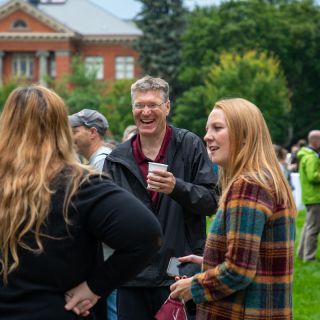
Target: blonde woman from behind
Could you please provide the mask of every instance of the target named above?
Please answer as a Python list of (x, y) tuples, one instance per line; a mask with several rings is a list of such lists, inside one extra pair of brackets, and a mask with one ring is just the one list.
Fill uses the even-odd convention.
[[(105, 320), (105, 308), (101, 303), (111, 291), (138, 273), (160, 246), (160, 228), (158, 222), (150, 212), (132, 196), (115, 185), (106, 177), (90, 171), (76, 161), (66, 108), (63, 101), (56, 93), (42, 86), (19, 87), (11, 93), (4, 107), (0, 120), (0, 258), (1, 265), (0, 282), (0, 320), (57, 320), (70, 320), (92, 313), (94, 319)], [(116, 249), (116, 254), (103, 263), (101, 241)]]

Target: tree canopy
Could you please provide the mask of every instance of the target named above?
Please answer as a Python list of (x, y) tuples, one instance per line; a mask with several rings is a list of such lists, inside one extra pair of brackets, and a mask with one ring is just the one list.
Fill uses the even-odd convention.
[(104, 103), (104, 92), (107, 87), (105, 82), (100, 82), (96, 80), (96, 71), (94, 70), (88, 71), (83, 60), (83, 57), (79, 56), (75, 56), (72, 60), (71, 67), (71, 73), (67, 75), (61, 80), (49, 81), (49, 85), (53, 87), (62, 98), (64, 98), (65, 102), (69, 109), (69, 113), (74, 113), (85, 108), (94, 109), (99, 111)]
[(240, 97), (250, 100), (260, 108), (265, 118), (274, 139), (283, 142), (283, 137), (287, 137), (287, 130), (288, 124), (287, 115), (290, 110), (290, 106), (289, 93), (286, 84), (286, 80), (280, 67), (279, 61), (263, 52), (259, 53), (252, 50), (242, 54), (224, 52), (220, 55), (218, 63), (211, 66), (204, 81), (204, 86), (196, 86), (191, 90), (186, 92), (178, 102), (176, 114), (173, 120), (177, 125), (195, 130), (201, 136), (203, 135), (208, 115), (216, 101), (227, 98)]
[(82, 109), (87, 108), (96, 110), (102, 113), (107, 118), (110, 127), (108, 131), (110, 136), (120, 141), (124, 130), (126, 126), (133, 123), (131, 104), (130, 89), (133, 80), (99, 81), (96, 78), (96, 70), (88, 71), (82, 57), (77, 56), (72, 59), (72, 72), (63, 79), (56, 81), (51, 81), (50, 84), (65, 101), (70, 114), (74, 113)]
[(13, 78), (14, 79), (10, 79), (1, 86), (0, 87), (0, 110), (2, 110), (8, 97), (13, 90), (19, 86), (19, 84), (17, 80)]
[(105, 98), (105, 103), (103, 106), (101, 111), (108, 117), (111, 132), (116, 139), (120, 142), (124, 130), (128, 125), (133, 124), (134, 120), (133, 119), (131, 102), (130, 89), (133, 80), (119, 80), (117, 81), (109, 83), (109, 88)]
[(177, 80), (178, 68), (181, 63), (181, 36), (185, 28), (185, 18), (186, 10), (183, 6), (183, 0), (163, 0), (159, 1), (149, 0), (139, 0), (142, 4), (142, 9), (136, 18), (136, 22), (143, 34), (136, 42), (135, 47), (140, 53), (140, 64), (144, 74), (148, 74), (156, 77), (158, 76), (170, 83), (171, 91), (171, 98), (174, 99), (179, 90)]
[[(221, 52), (235, 52), (241, 54), (250, 50), (254, 50), (258, 52), (266, 52), (273, 57), (277, 58), (284, 73), (291, 96), (292, 109), (289, 115), (289, 123), (285, 121), (291, 129), (292, 135), (289, 139), (295, 140), (301, 137), (305, 137), (308, 131), (320, 125), (320, 90), (318, 90), (320, 61), (318, 57), (320, 52), (320, 27), (320, 12), (319, 7), (309, 0), (295, 1), (277, 1), (250, 0), (246, 1), (228, 1), (209, 8), (196, 9), (189, 17), (188, 26), (183, 37), (182, 62), (179, 77), (185, 96), (189, 95), (200, 87), (205, 87), (205, 80), (212, 65), (218, 63)], [(183, 117), (181, 114), (176, 117)]]

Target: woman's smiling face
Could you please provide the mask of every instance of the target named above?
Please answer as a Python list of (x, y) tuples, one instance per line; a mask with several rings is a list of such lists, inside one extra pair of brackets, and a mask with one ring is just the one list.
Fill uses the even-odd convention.
[(230, 148), (229, 129), (228, 129), (224, 113), (221, 109), (213, 109), (208, 118), (206, 129), (206, 134), (204, 137), (208, 149), (211, 155), (212, 162), (217, 164), (222, 167), (226, 168), (228, 163)]

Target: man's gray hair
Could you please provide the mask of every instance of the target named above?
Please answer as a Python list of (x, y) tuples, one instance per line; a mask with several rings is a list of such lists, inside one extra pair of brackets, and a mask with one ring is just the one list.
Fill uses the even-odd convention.
[(132, 84), (131, 89), (131, 98), (133, 102), (134, 100), (134, 95), (138, 92), (146, 92), (152, 90), (159, 90), (162, 98), (163, 98), (163, 102), (166, 102), (169, 98), (169, 84), (164, 80), (160, 78), (154, 78), (148, 75), (138, 80), (134, 83)]

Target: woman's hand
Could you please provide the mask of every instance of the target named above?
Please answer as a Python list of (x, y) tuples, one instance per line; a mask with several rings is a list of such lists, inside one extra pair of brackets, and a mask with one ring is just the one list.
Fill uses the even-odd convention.
[(176, 282), (170, 286), (170, 288), (171, 292), (170, 297), (174, 299), (182, 299), (186, 302), (192, 299), (191, 289), (192, 277), (189, 278), (181, 279)]
[(202, 256), (192, 255), (194, 254), (182, 257), (179, 257), (178, 260), (183, 263), (190, 262), (195, 263), (201, 265), (202, 265), (203, 259), (203, 257)]
[(66, 302), (65, 307), (66, 310), (72, 310), (75, 314), (83, 316), (88, 316), (90, 313), (90, 309), (96, 304), (100, 297), (92, 292), (89, 287), (88, 288), (87, 282), (83, 282), (76, 287), (69, 290), (65, 293), (65, 298)]

